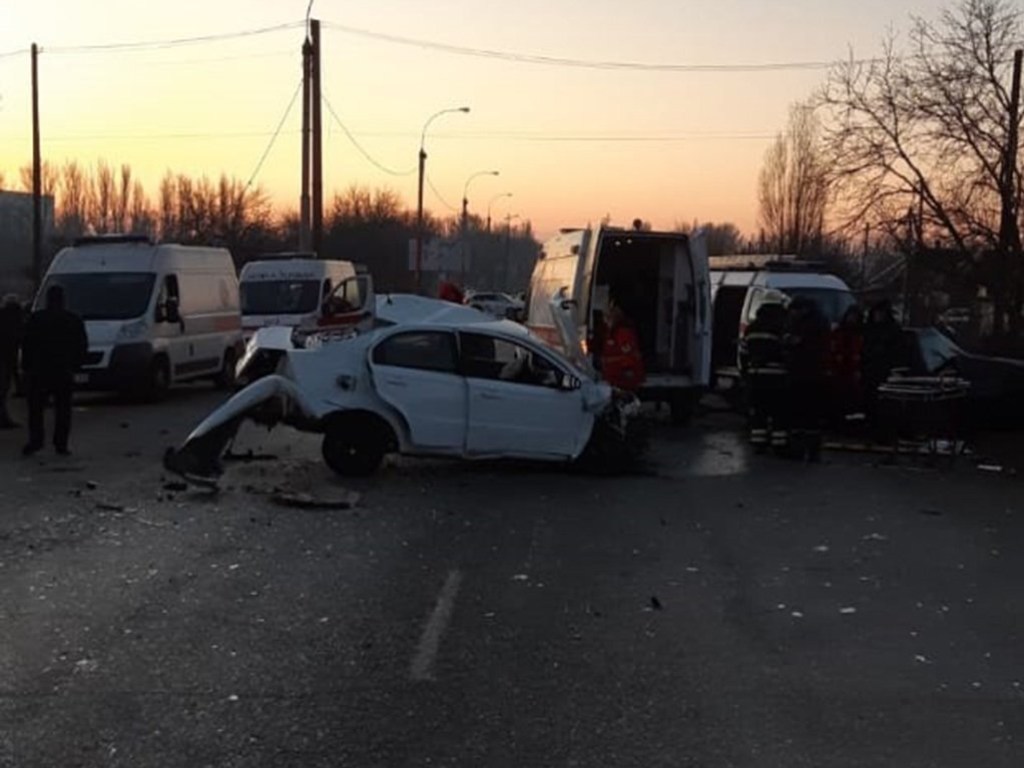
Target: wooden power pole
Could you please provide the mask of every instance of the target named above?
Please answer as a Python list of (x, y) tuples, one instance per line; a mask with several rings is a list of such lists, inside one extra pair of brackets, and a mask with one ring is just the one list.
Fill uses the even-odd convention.
[(303, 93), (301, 141), (302, 163), (301, 178), (299, 241), (299, 251), (307, 251), (311, 250), (311, 220), (310, 175), (311, 164), (310, 159), (310, 121), (312, 45), (308, 35), (302, 46), (303, 64)]
[(37, 291), (42, 281), (42, 181), (42, 170), (40, 140), (38, 91), (38, 46), (34, 42), (31, 46), (31, 88), (32, 110), (33, 164), (32, 192), (33, 198), (33, 254), (32, 269), (34, 286)]
[(311, 241), (312, 249), (319, 258), (322, 242), (323, 214), (322, 145), (322, 119), (320, 32), (320, 21), (313, 18), (310, 22), (312, 44), (311, 69), (312, 89), (311, 94), (312, 118), (312, 213), (311, 220), (312, 236)]

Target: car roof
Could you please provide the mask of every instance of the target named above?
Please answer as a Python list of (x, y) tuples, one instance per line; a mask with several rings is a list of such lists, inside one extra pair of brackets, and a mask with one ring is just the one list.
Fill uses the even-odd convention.
[(431, 298), (408, 294), (383, 294), (377, 296), (377, 316), (379, 320), (397, 325), (468, 331), (478, 330), (503, 334), (519, 338), (533, 338), (526, 328), (509, 320), (501, 320), (468, 306)]
[(846, 283), (840, 278), (831, 274), (812, 272), (779, 272), (765, 271), (759, 273), (755, 280), (755, 284), (771, 288), (785, 289), (790, 288), (813, 288), (846, 291), (850, 290)]

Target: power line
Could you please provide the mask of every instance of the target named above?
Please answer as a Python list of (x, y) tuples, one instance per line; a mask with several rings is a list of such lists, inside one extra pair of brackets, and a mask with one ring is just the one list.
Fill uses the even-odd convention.
[[(836, 61), (805, 61), (729, 64), (690, 64), (581, 59), (470, 47), (367, 30), (334, 23), (324, 23), (326, 27), (347, 34), (386, 42), (459, 55), (487, 58), (520, 63), (588, 69), (690, 73), (696, 72), (743, 73), (779, 71), (805, 71), (824, 70), (840, 63), (850, 63), (851, 60)], [(852, 60), (851, 63), (872, 63), (879, 59)]]
[(426, 176), (426, 182), (429, 187), (439, 202), (453, 212), (458, 213), (459, 209), (447, 202), (447, 201), (436, 188), (429, 176)]
[(72, 45), (45, 47), (44, 52), (57, 54), (101, 52), (106, 51), (118, 51), (127, 52), (159, 49), (257, 36), (302, 27), (304, 22), (298, 21), (260, 28), (199, 36), (146, 41)]
[(393, 176), (408, 176), (416, 172), (417, 168), (414, 167), (406, 171), (396, 171), (384, 165), (376, 160), (368, 151), (363, 148), (354, 135), (342, 121), (333, 107), (326, 95), (322, 95), (322, 100), (327, 107), (330, 114), (352, 144), (364, 157), (369, 162), (383, 172)]
[(252, 184), (269, 154), (280, 132), (292, 109), (303, 84), (301, 78), (298, 84), (281, 119), (261, 157), (247, 183), (245, 188), (247, 191)]
[(0, 59), (31, 53), (29, 48), (22, 48), (20, 49), (11, 50), (3, 52), (0, 52)]

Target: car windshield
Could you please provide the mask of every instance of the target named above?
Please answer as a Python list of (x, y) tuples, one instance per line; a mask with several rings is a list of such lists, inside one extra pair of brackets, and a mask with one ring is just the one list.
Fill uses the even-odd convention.
[(99, 273), (65, 273), (48, 276), (38, 296), (45, 296), (50, 286), (59, 285), (64, 289), (66, 307), (84, 320), (126, 320), (142, 316), (148, 309), (155, 280), (154, 273), (103, 272)]
[(784, 292), (792, 298), (805, 298), (813, 301), (828, 321), (834, 325), (839, 323), (848, 309), (856, 304), (856, 300), (852, 293), (844, 290), (823, 288), (784, 288)]
[(320, 284), (318, 280), (277, 280), (273, 281), (245, 281), (240, 284), (241, 308), (243, 315), (303, 314), (316, 311), (320, 300)]

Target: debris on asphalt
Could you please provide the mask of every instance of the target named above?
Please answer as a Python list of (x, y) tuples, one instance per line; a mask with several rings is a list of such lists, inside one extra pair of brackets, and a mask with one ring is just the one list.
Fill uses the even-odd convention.
[(919, 663), (925, 664), (929, 663), (928, 659), (924, 655), (918, 654), (913, 658)]
[(1001, 473), (1004, 471), (1004, 467), (1002, 465), (990, 464), (977, 464), (977, 469), (981, 471), (995, 473)]
[(170, 481), (163, 484), (163, 490), (171, 492), (184, 492), (188, 490), (188, 484), (183, 481)]
[(321, 510), (347, 510), (355, 506), (359, 498), (359, 494), (352, 492), (346, 492), (336, 496), (315, 496), (309, 493), (299, 492), (276, 492), (271, 495), (271, 501), (279, 505), (300, 509)]
[(876, 533), (872, 533), (863, 537), (862, 540), (867, 541), (888, 541), (888, 536), (882, 534)]
[(792, 611), (790, 615), (791, 615), (791, 617), (799, 619), (804, 617), (804, 614), (800, 611)]
[(512, 576), (512, 581), (520, 581), (524, 582), (529, 580), (529, 575), (521, 573), (520, 574), (516, 574)]
[(223, 454), (222, 460), (226, 462), (231, 462), (231, 461), (248, 463), (250, 462), (271, 461), (275, 461), (279, 459), (278, 455), (270, 454), (256, 454), (251, 448), (248, 451), (241, 453), (229, 451)]
[(657, 596), (652, 595), (650, 599), (651, 608), (655, 610), (663, 610), (663, 606), (661, 602)]
[(128, 508), (121, 504), (106, 502), (96, 502), (95, 508), (99, 511), (122, 512), (129, 511)]
[(94, 490), (98, 489), (99, 485), (96, 481), (87, 481), (85, 485), (87, 490)]
[(839, 608), (839, 613), (845, 615), (855, 614), (858, 610), (852, 606), (847, 606)]
[(827, 553), (829, 550), (829, 545), (822, 545), (814, 546), (813, 551), (820, 553)]

